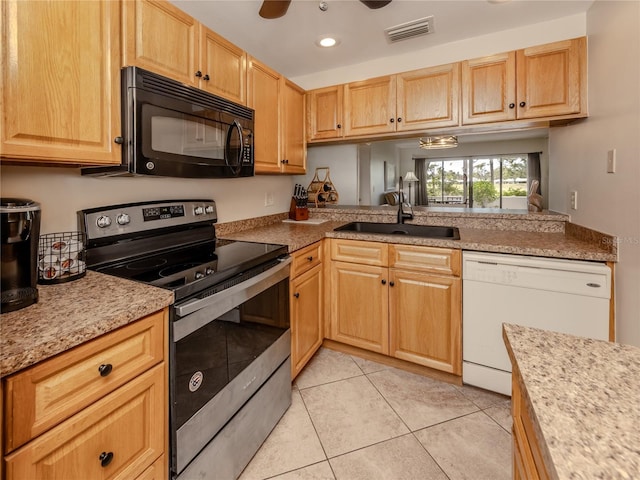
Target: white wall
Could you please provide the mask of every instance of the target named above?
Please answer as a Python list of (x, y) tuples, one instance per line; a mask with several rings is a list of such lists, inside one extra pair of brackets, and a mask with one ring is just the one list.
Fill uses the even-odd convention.
[[(309, 148), (307, 152), (307, 171), (306, 175), (301, 175), (293, 176), (293, 182), (302, 184), (305, 188), (309, 186), (314, 175), (316, 168), (323, 167), (329, 167), (330, 178), (339, 194), (339, 204), (346, 205), (358, 205), (358, 184), (357, 145), (353, 144), (346, 145), (336, 145), (316, 147)], [(320, 181), (324, 178), (324, 170), (320, 175)]]
[(406, 54), (383, 58), (290, 79), (305, 89), (310, 89), (372, 78), (378, 76), (445, 64), (561, 40), (584, 36), (586, 32), (586, 14), (579, 14), (547, 22), (503, 31), (437, 46)]
[[(640, 70), (640, 1), (611, 1), (597, 0), (587, 13), (587, 24), (589, 63), (589, 106), (590, 116), (587, 120), (562, 128), (552, 129), (550, 133), (550, 208), (571, 214), (572, 222), (619, 236), (619, 262), (616, 267), (617, 341), (640, 346)], [(606, 174), (607, 151), (617, 149), (617, 170), (615, 174)], [(578, 191), (578, 210), (570, 210), (568, 199), (570, 190)]]
[[(101, 178), (81, 177), (79, 169), (69, 168), (2, 166), (1, 170), (0, 191), (2, 196), (14, 196), (28, 198), (40, 202), (42, 206), (42, 233), (48, 233), (77, 230), (76, 211), (87, 208), (139, 201), (173, 199), (213, 198), (217, 202), (219, 223), (288, 211), (292, 192), (291, 177), (264, 176), (236, 179), (178, 179), (138, 177), (134, 178)], [(274, 195), (274, 205), (268, 207), (264, 206), (266, 192)]]

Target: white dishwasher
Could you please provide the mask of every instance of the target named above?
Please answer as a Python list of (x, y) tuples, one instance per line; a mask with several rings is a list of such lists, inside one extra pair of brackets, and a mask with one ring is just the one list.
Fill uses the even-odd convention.
[(611, 287), (611, 271), (607, 264), (574, 260), (565, 260), (505, 254), (477, 253), (464, 251), (463, 256), (463, 382), (472, 385), (511, 396), (511, 365), (502, 336), (502, 323), (511, 323), (603, 340), (609, 340), (609, 318)]

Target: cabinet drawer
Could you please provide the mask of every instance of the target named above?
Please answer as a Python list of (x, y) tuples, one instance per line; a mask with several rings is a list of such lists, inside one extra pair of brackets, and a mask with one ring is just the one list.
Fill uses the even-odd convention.
[(164, 342), (164, 324), (166, 320), (166, 310), (146, 317), (127, 326), (79, 346), (7, 378), (5, 386), (5, 453), (11, 451), (63, 421), (163, 360)]
[[(164, 403), (166, 394), (164, 364), (161, 364), (107, 396), (5, 458), (7, 480), (33, 478), (44, 480), (53, 479), (117, 479), (134, 478), (142, 473), (164, 453), (164, 439), (166, 427)], [(110, 454), (111, 460), (101, 459)]]
[(165, 470), (165, 455), (163, 455), (157, 460), (139, 476), (138, 476), (136, 480), (166, 480), (168, 476)]
[(449, 275), (460, 276), (461, 268), (461, 255), (460, 250), (437, 247), (429, 247), (395, 244), (390, 245), (390, 266), (396, 268), (400, 268)]
[(306, 247), (294, 253), (291, 270), (291, 278), (294, 278), (322, 263), (322, 240)]
[(388, 248), (387, 244), (383, 243), (356, 240), (336, 239), (331, 240), (331, 256), (332, 260), (361, 264), (376, 266), (388, 266)]

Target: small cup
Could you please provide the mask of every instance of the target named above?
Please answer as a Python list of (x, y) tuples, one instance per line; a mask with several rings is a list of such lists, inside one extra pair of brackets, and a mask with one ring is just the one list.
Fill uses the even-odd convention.
[(49, 265), (42, 270), (42, 278), (47, 280), (51, 280), (56, 278), (60, 275), (60, 270), (58, 266), (54, 265)]
[(70, 274), (79, 274), (84, 272), (86, 268), (86, 264), (85, 262), (81, 260), (77, 260), (74, 264), (70, 266), (69, 271)]
[(78, 260), (72, 257), (62, 257), (60, 260), (60, 269), (61, 273), (70, 272), (73, 267), (76, 263), (77, 261)]
[(40, 258), (39, 263), (39, 268), (42, 272), (45, 268), (56, 265), (59, 263), (59, 259), (57, 255), (49, 254), (46, 255)]
[(49, 249), (50, 252), (54, 254), (58, 254), (58, 255), (65, 252), (69, 250), (69, 243), (66, 241), (62, 240), (58, 240), (58, 241), (53, 242)]

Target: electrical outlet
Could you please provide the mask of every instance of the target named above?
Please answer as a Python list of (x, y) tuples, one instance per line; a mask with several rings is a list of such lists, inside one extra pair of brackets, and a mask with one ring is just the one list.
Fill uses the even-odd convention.
[(570, 206), (572, 210), (577, 210), (578, 204), (578, 192), (576, 191), (571, 191), (570, 194)]
[(616, 150), (615, 148), (613, 149), (608, 151), (607, 160), (607, 173), (615, 173), (616, 167)]
[(273, 192), (267, 192), (266, 191), (265, 196), (264, 206), (273, 206), (274, 204), (274, 196)]

